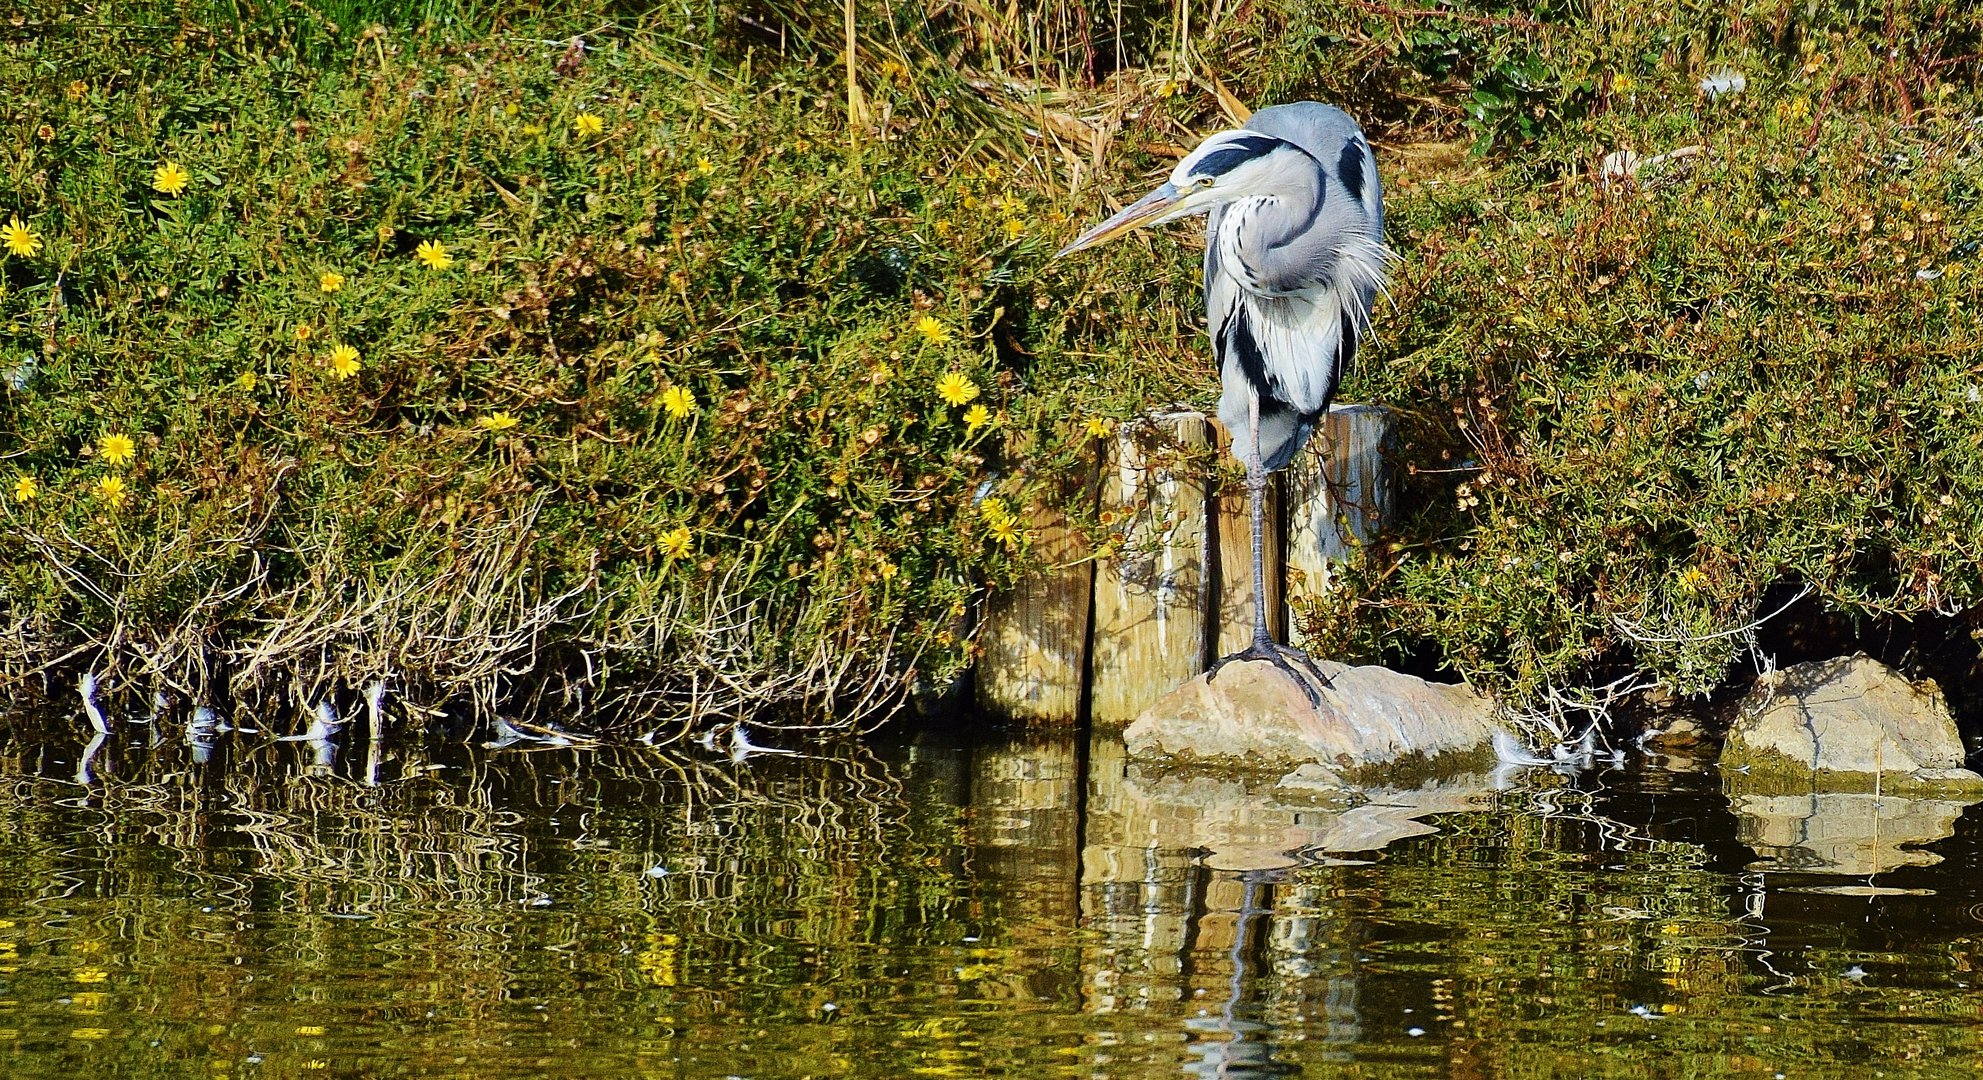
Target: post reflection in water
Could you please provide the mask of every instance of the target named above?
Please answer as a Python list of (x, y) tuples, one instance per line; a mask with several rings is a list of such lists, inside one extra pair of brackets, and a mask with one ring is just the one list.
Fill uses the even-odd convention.
[(364, 724), (290, 743), (204, 715), (0, 740), (0, 1076), (271, 1076), (1146, 1077), (1751, 1074), (1862, 1076), (1873, 1061), (1903, 1073), (1965, 1072), (1983, 1061), (1983, 892), (1977, 831), (1963, 801), (1725, 794), (1711, 773), (1645, 768), (1567, 778), (1540, 769), (1501, 792), (1492, 777), (1464, 776), (1351, 794), (1132, 766), (1115, 738), (933, 726), (875, 743), (782, 744), (792, 755), (535, 747), (502, 751), (376, 742)]

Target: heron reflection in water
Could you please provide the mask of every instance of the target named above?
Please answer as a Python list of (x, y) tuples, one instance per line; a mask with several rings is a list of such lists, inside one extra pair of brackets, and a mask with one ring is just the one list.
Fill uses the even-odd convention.
[(1394, 255), (1384, 244), (1381, 188), (1371, 148), (1358, 124), (1341, 109), (1312, 101), (1267, 108), (1253, 115), (1243, 129), (1216, 132), (1180, 161), (1164, 184), (1071, 242), (1056, 259), (1136, 229), (1202, 213), (1208, 215), (1203, 266), (1207, 322), (1223, 386), (1218, 416), (1230, 433), (1233, 452), (1246, 466), (1252, 528), (1253, 640), (1248, 649), (1219, 661), (1214, 669), (1236, 659), (1268, 660), (1292, 676), (1315, 698), (1315, 688), (1294, 669), (1297, 662), (1324, 686), (1328, 681), (1304, 652), (1274, 641), (1266, 625), (1263, 551), (1264, 497), (1270, 472), (1286, 467), (1319, 423), (1352, 359)]

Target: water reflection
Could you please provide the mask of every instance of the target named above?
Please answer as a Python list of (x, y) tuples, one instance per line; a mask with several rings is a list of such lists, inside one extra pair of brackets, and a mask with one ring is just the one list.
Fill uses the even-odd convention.
[(992, 736), (930, 729), (883, 744), (779, 745), (798, 754), (625, 751), (518, 740), (506, 751), (379, 743), (358, 723), (290, 743), (206, 718), (0, 741), (0, 1074), (578, 1076), (1185, 1076), (1815, 1073), (1856, 1077), (1874, 1060), (1954, 1071), (1983, 1057), (1973, 977), (1983, 956), (1976, 831), (1956, 802), (1725, 799), (1712, 776), (1665, 770), (1529, 776), (1511, 791), (1474, 776), (1354, 796), (1133, 768), (1116, 741), (1037, 732)]

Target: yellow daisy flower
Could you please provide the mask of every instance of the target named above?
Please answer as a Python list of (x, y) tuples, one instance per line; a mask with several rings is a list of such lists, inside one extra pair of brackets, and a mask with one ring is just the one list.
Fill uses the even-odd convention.
[(899, 573), (899, 567), (888, 559), (883, 558), (876, 569), (883, 581), (891, 580)]
[(135, 455), (135, 445), (132, 439), (122, 434), (111, 433), (101, 436), (97, 445), (98, 454), (107, 463), (113, 466), (120, 466), (132, 460)]
[(1016, 219), (1009, 219), (1004, 223), (1003, 228), (1008, 240), (1015, 241), (1025, 234), (1025, 226), (1023, 222)]
[(1610, 89), (1612, 93), (1619, 94), (1628, 93), (1636, 87), (1636, 81), (1629, 75), (1620, 73), (1613, 76), (1610, 81)]
[(95, 494), (113, 509), (120, 508), (127, 499), (127, 488), (123, 479), (115, 475), (107, 475), (100, 478), (95, 485)]
[(586, 137), (599, 136), (604, 131), (603, 118), (588, 112), (581, 112), (574, 119), (574, 129), (579, 136)]
[(43, 245), (42, 238), (17, 217), (11, 217), (6, 226), (0, 228), (0, 240), (9, 252), (17, 256), (31, 258), (39, 253)]
[(40, 492), (40, 485), (34, 477), (27, 475), (21, 475), (16, 480), (13, 491), (13, 497), (16, 502), (24, 503), (35, 500)]
[(359, 350), (346, 344), (338, 344), (332, 348), (327, 358), (330, 369), (337, 378), (347, 379), (357, 374), (362, 368)]
[(940, 321), (931, 315), (922, 315), (914, 325), (914, 329), (927, 343), (939, 345), (944, 344), (951, 340), (950, 330)]
[(163, 194), (176, 197), (183, 193), (191, 179), (189, 173), (176, 162), (169, 160), (155, 168), (152, 179), (152, 187)]
[(478, 418), (475, 422), (478, 427), (490, 432), (500, 432), (515, 427), (519, 422), (515, 417), (505, 411), (501, 411)]
[(542, 125), (534, 123), (525, 123), (521, 129), (521, 133), (527, 137), (533, 137), (542, 135), (544, 130)]
[(979, 502), (979, 516), (988, 522), (1011, 521), (1013, 517), (1002, 499), (996, 496), (990, 496)]
[(980, 389), (968, 376), (958, 371), (951, 371), (942, 376), (935, 384), (934, 388), (939, 397), (949, 405), (958, 406), (967, 404), (979, 396)]
[(343, 274), (333, 271), (328, 271), (321, 274), (319, 278), (319, 287), (321, 292), (331, 294), (339, 292), (342, 288), (346, 280)]
[(81, 100), (88, 92), (88, 83), (78, 80), (70, 82), (65, 88), (65, 97), (71, 101)]
[(253, 392), (258, 384), (258, 379), (256, 373), (252, 371), (244, 371), (233, 383), (239, 389), (246, 392)]
[(1017, 549), (1022, 535), (1013, 521), (1009, 519), (991, 522), (989, 533), (991, 538), (1003, 544), (1010, 549)]
[(662, 396), (661, 403), (665, 411), (673, 418), (680, 419), (690, 416), (697, 411), (698, 405), (692, 393), (681, 386), (670, 386)]
[(445, 270), (452, 266), (453, 258), (438, 241), (428, 240), (420, 243), (415, 252), (416, 259), (433, 270)]
[(312, 327), (307, 324), (298, 324), (293, 331), (293, 336), (298, 343), (306, 342), (310, 340), (314, 332)]
[(692, 535), (687, 526), (679, 526), (674, 529), (661, 535), (658, 539), (663, 552), (671, 559), (687, 555), (691, 549)]
[(1105, 438), (1113, 433), (1117, 423), (1111, 418), (1092, 417), (1085, 421), (1085, 428), (1089, 436), (1096, 438)]
[(715, 165), (707, 156), (699, 156), (696, 161), (695, 165), (697, 172), (705, 176), (711, 174), (715, 171)]
[(989, 422), (991, 417), (988, 409), (982, 403), (973, 405), (964, 413), (962, 418), (968, 430), (974, 433)]

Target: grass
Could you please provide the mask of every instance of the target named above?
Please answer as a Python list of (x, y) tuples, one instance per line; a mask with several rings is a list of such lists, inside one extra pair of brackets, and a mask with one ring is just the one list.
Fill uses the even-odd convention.
[[(1158, 238), (1068, 266), (1045, 261), (1111, 193), (1134, 190), (1241, 102), (1317, 96), (1349, 103), (1379, 138), (1400, 265), (1392, 309), (1343, 396), (1401, 409), (1408, 518), (1305, 615), (1311, 630), (1347, 656), (1426, 654), (1519, 702), (1625, 665), (1692, 692), (1722, 680), (1767, 589), (1788, 581), (1855, 615), (1977, 610), (1983, 443), (1974, 252), (1981, 242), (1976, 14), (1934, 1), (1825, 10), (1766, 3), (1658, 15), (1468, 6), (1443, 14), (1341, 0), (1252, 4), (1229, 14), (1057, 4), (1030, 17), (860, 9), (849, 86), (843, 8), (784, 2), (749, 10), (550, 5), (519, 16), (469, 5), (126, 5), (117, 23), (47, 0), (0, 30), (0, 213), (28, 234), (0, 263), (0, 666), (19, 682), (91, 665), (118, 688), (204, 698), (319, 693), (392, 672), (420, 696), (500, 708), (598, 701), (685, 717), (783, 704), (881, 709), (967, 665), (971, 606), (1030, 564), (1029, 536), (980, 505), (994, 494), (1020, 523), (1095, 446), (1089, 423), (1213, 396), (1189, 244)], [(1652, 154), (1693, 144), (1706, 151), (1606, 185), (1598, 164), (1614, 148)], [(1695, 84), (1723, 66), (1745, 73), (1745, 92), (1709, 101)]]

